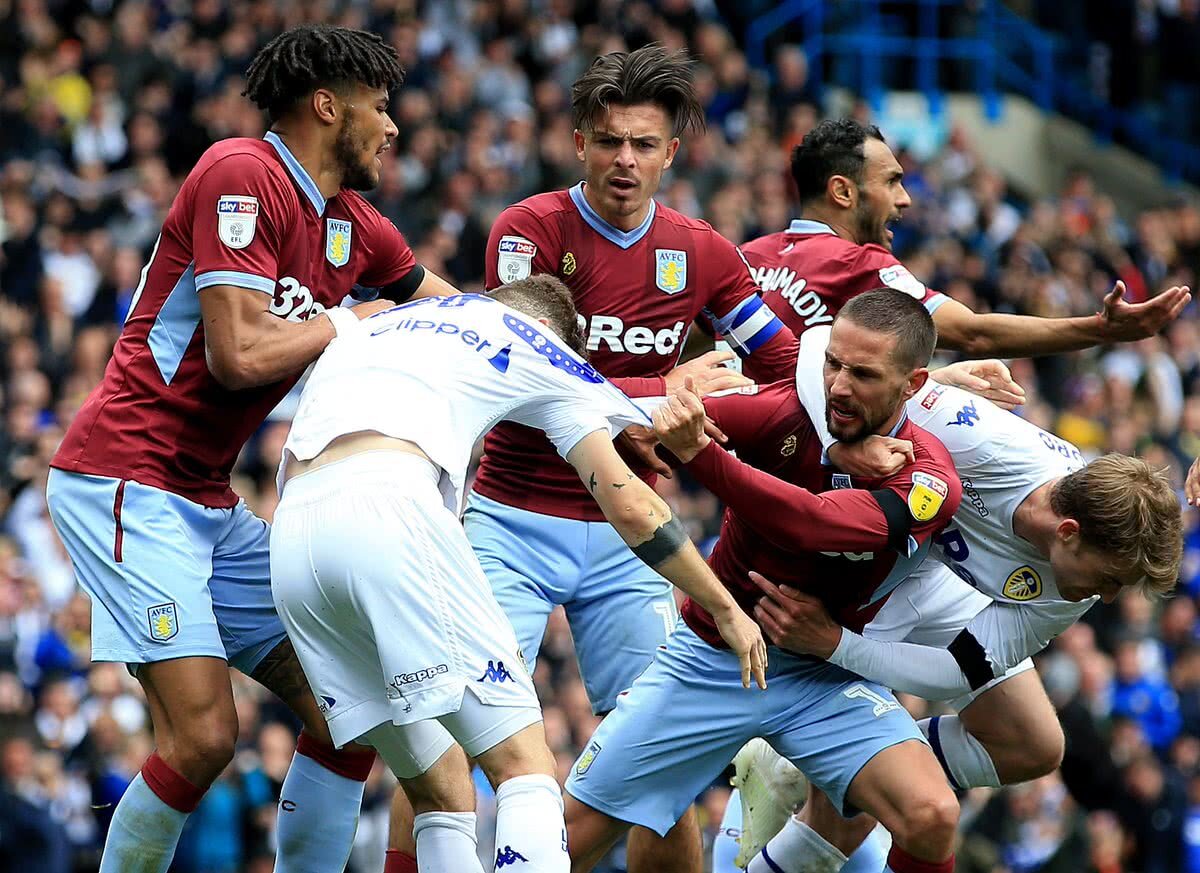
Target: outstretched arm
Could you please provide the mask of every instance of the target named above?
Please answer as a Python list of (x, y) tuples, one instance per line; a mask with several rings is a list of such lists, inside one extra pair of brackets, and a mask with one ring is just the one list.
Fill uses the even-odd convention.
[(1130, 303), (1124, 300), (1125, 284), (1119, 280), (1112, 291), (1105, 297), (1102, 312), (1086, 317), (1050, 318), (1004, 314), (978, 314), (954, 300), (946, 300), (933, 314), (940, 347), (961, 351), (972, 357), (1023, 357), (1058, 353), (1083, 349), (1102, 344), (1137, 340), (1153, 335), (1176, 318), (1192, 298), (1186, 285), (1173, 287), (1142, 303)]
[(765, 688), (766, 646), (758, 626), (744, 613), (698, 553), (679, 520), (651, 488), (635, 476), (617, 453), (607, 432), (597, 431), (583, 438), (567, 455), (567, 460), (575, 469), (609, 522), (637, 556), (687, 594), (712, 615), (723, 638), (742, 661), (743, 684), (748, 687), (752, 674), (759, 687)]

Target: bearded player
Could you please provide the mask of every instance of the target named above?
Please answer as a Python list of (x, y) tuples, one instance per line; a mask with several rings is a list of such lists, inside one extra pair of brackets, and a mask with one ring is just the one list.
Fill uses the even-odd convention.
[(404, 78), (394, 51), (375, 35), (339, 28), (305, 25), (276, 37), (257, 55), (248, 72), (246, 94), (269, 117), (270, 131), (263, 140), (232, 138), (209, 148), (181, 186), (133, 298), (130, 314), (101, 384), (84, 403), (53, 460), (46, 494), (53, 523), (93, 604), (93, 659), (125, 663), (135, 670), (151, 709), (156, 747), (116, 808), (101, 861), (101, 873), (162, 873), (167, 870), (186, 819), (234, 754), (238, 725), (228, 667), (253, 677), (290, 706), (305, 725), (281, 793), (277, 872), (340, 870), (350, 852), (362, 791), (375, 754), (356, 746), (337, 751), (270, 599), (267, 525), (230, 489), (230, 472), (245, 441), (340, 330), (393, 303), (387, 299), (346, 310), (338, 306), (349, 295), (370, 287), (392, 301), (455, 291), (418, 265), (400, 233), (356, 192), (378, 184), (381, 154), (398, 134), (387, 113), (389, 94)]

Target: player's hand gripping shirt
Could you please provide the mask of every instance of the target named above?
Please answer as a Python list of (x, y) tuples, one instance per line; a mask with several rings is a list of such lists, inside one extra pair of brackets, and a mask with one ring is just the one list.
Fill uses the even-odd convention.
[(92, 392), (70, 427), (51, 465), (64, 470), (132, 480), (169, 491), (206, 506), (231, 507), (238, 500), (229, 486), (230, 471), (244, 443), (301, 375), (274, 384), (234, 391), (222, 387), (207, 368), (199, 291), (214, 285), (232, 285), (266, 295), (272, 315), (291, 321), (305, 320), (341, 303), (356, 286), (381, 287), (405, 277), (415, 266), (413, 255), (400, 233), (356, 192), (344, 189), (328, 201), (280, 139), (272, 133), (263, 140), (237, 138), (219, 142), (206, 151), (179, 190), (131, 303), (129, 315), (100, 386)]
[(876, 244), (860, 245), (837, 236), (827, 224), (809, 220), (793, 220), (786, 231), (765, 235), (740, 247), (752, 268), (765, 302), (797, 337), (812, 327), (830, 324), (847, 300), (867, 291), (888, 287), (903, 291), (923, 303), (931, 314), (948, 298), (927, 287), (914, 277), (888, 249)]
[[(585, 200), (582, 183), (569, 190), (537, 195), (505, 209), (493, 225), (486, 254), (486, 275), (488, 288), (539, 273), (554, 274), (569, 287), (586, 331), (590, 362), (631, 397), (664, 395), (664, 375), (677, 364), (690, 324), (704, 310), (740, 355), (747, 357), (746, 370), (755, 377), (777, 379), (790, 374), (796, 347), (765, 305), (739, 251), (707, 224), (652, 202), (646, 221), (633, 231), (621, 232), (600, 218)], [(591, 521), (604, 519), (570, 467), (557, 458), (542, 434), (514, 424), (503, 424), (487, 437), (484, 458), (474, 487), (482, 496), (535, 512)]]
[[(1075, 603), (1062, 600), (1049, 561), (1013, 531), (1013, 516), (1018, 507), (1037, 487), (1082, 468), (1086, 463), (1076, 447), (1025, 420), (959, 388), (941, 385), (931, 380), (907, 403), (909, 418), (941, 440), (956, 466), (964, 495), (953, 521), (936, 537), (932, 554), (963, 580), (996, 602), (978, 614), (965, 629), (977, 644), (973, 657), (959, 664), (975, 688), (1044, 648), (1050, 640), (1084, 614), (1097, 598)], [(802, 339), (796, 386), (804, 405), (818, 426), (824, 446), (835, 443), (825, 426), (821, 366), (829, 330), (808, 331)], [(987, 665), (978, 659), (986, 652)]]
[[(820, 442), (790, 380), (740, 393), (706, 399), (706, 412), (726, 434), (737, 459), (712, 442), (688, 465), (688, 470), (727, 505), (721, 532), (709, 564), (748, 614), (762, 594), (748, 576), (754, 569), (777, 584), (789, 585), (819, 597), (839, 622), (861, 630), (882, 607), (889, 593), (926, 557), (934, 535), (946, 525), (959, 503), (960, 493), (951, 459), (938, 441), (906, 419), (899, 424), (894, 436), (913, 441), (916, 463), (886, 479), (854, 481), (823, 462)], [(723, 646), (710, 615), (690, 599), (683, 606), (683, 616), (693, 630), (712, 645)]]
[(613, 437), (629, 424), (650, 425), (650, 419), (622, 393), (564, 345), (550, 329), (511, 308), (479, 294), (443, 298), (426, 298), (379, 313), (357, 324), (357, 329), (340, 334), (319, 358), (306, 383), (283, 455), (310, 461), (334, 439), (345, 434), (368, 430), (415, 443), (444, 471), (440, 485), (448, 509), (461, 514), (465, 478), (473, 445), (502, 419), (544, 432), (562, 458), (587, 434), (606, 429)]

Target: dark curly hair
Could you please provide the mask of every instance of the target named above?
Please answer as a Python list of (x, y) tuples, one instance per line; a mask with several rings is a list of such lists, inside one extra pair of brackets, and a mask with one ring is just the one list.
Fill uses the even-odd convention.
[(626, 106), (649, 103), (661, 106), (671, 119), (673, 137), (688, 129), (703, 131), (705, 124), (704, 111), (694, 89), (691, 60), (685, 51), (669, 52), (659, 44), (650, 44), (631, 52), (613, 52), (597, 57), (586, 72), (572, 85), (571, 94), (574, 126), (581, 131), (590, 131), (601, 114), (612, 104)]
[(265, 110), (271, 123), (288, 113), (297, 103), (319, 87), (344, 91), (357, 85), (391, 91), (403, 83), (405, 74), (394, 49), (377, 34), (329, 25), (303, 25), (291, 29), (272, 39), (255, 57), (247, 71), (247, 84), (243, 94), (261, 109)]
[(824, 196), (828, 179), (839, 174), (861, 184), (864, 164), (864, 144), (869, 137), (885, 143), (884, 138), (876, 125), (861, 123), (851, 118), (826, 119), (813, 128), (793, 151), (791, 159), (791, 171), (802, 206)]

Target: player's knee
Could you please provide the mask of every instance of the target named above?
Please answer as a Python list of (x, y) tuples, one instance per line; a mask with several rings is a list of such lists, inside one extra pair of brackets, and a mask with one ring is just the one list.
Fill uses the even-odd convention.
[(203, 778), (206, 785), (215, 780), (233, 759), (238, 735), (237, 723), (215, 718), (200, 718), (190, 723), (175, 736), (173, 746), (179, 770), (191, 779)]
[(1062, 762), (1065, 749), (1065, 738), (1060, 724), (1056, 718), (1046, 723), (1039, 724), (1037, 729), (1028, 733), (1020, 749), (1011, 758), (1011, 772), (1002, 773), (1006, 784), (1034, 780), (1053, 772), (1058, 769)]
[(893, 833), (894, 839), (907, 850), (915, 854), (936, 857), (951, 851), (959, 818), (959, 805), (954, 795), (947, 786), (944, 790), (933, 790), (913, 798), (901, 812), (899, 826)]

